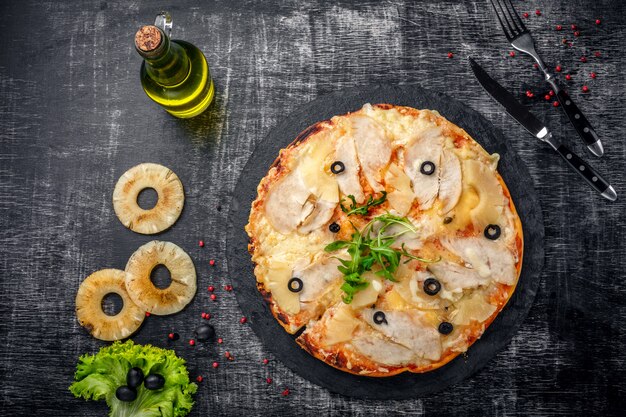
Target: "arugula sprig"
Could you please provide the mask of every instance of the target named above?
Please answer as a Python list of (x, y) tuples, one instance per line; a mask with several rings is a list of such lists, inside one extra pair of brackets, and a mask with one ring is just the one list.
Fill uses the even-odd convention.
[(343, 212), (349, 216), (353, 214), (363, 215), (367, 215), (371, 207), (379, 205), (385, 202), (387, 193), (386, 191), (382, 191), (382, 196), (377, 199), (373, 199), (371, 194), (365, 204), (366, 205), (359, 206), (353, 194), (347, 196), (352, 202), (349, 207), (344, 207), (343, 203), (346, 199), (341, 199), (340, 206)]
[[(396, 281), (394, 274), (399, 267), (402, 255), (408, 258), (405, 263), (412, 259), (424, 262), (437, 262), (432, 260), (421, 258), (413, 255), (406, 250), (403, 243), (400, 251), (390, 247), (400, 236), (410, 232), (417, 233), (416, 227), (405, 217), (396, 216), (388, 213), (376, 217), (366, 224), (362, 232), (353, 226), (355, 230), (350, 241), (338, 240), (324, 247), (326, 252), (333, 252), (346, 247), (350, 258), (346, 259), (339, 258), (340, 264), (337, 269), (343, 274), (344, 282), (340, 289), (344, 292), (342, 299), (347, 304), (351, 303), (355, 294), (368, 286), (369, 282), (362, 277), (364, 273), (372, 270), (375, 265), (378, 269), (375, 274), (391, 281)], [(391, 226), (399, 225), (399, 230), (393, 233), (387, 233)]]

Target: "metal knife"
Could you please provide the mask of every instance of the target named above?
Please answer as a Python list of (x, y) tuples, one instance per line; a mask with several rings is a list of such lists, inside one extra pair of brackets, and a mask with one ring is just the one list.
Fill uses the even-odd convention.
[(506, 112), (510, 115), (528, 131), (538, 139), (548, 144), (565, 160), (569, 167), (585, 179), (588, 184), (597, 191), (605, 198), (611, 201), (617, 200), (617, 195), (613, 187), (593, 168), (564, 145), (557, 142), (547, 127), (538, 119), (523, 105), (517, 101), (515, 97), (488, 75), (480, 65), (470, 57), (469, 60), (471, 67), (478, 81), (491, 97), (505, 108)]

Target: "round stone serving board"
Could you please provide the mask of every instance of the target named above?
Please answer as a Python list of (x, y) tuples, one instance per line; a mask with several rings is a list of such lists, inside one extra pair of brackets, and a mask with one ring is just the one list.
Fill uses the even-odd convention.
[[(533, 302), (539, 283), (544, 260), (544, 228), (541, 210), (527, 167), (508, 145), (501, 132), (477, 112), (460, 102), (446, 95), (430, 91), (418, 85), (379, 85), (339, 91), (323, 96), (297, 108), (275, 127), (257, 147), (244, 168), (235, 189), (229, 215), (229, 233), (227, 241), (228, 269), (234, 284), (237, 300), (252, 329), (274, 355), (293, 371), (304, 378), (333, 392), (352, 397), (372, 399), (414, 399), (429, 393), (442, 390), (465, 379), (481, 368), (509, 342), (525, 318)], [(465, 130), (489, 152), (500, 154), (499, 170), (509, 189), (523, 224), (524, 242), (524, 254), (521, 275), (515, 292), (503, 310), (485, 332), (483, 336), (471, 346), (466, 355), (460, 355), (442, 368), (422, 374), (404, 373), (396, 376), (381, 378), (354, 375), (337, 370), (310, 355), (299, 347), (295, 341), (275, 320), (257, 289), (251, 260), (247, 249), (248, 237), (244, 230), (248, 220), (251, 202), (257, 197), (256, 187), (282, 149), (291, 143), (301, 132), (314, 123), (360, 109), (364, 103), (384, 103), (436, 110), (442, 115)]]

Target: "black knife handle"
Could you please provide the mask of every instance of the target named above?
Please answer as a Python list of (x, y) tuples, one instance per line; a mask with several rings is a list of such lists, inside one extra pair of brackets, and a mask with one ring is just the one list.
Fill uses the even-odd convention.
[(599, 138), (592, 126), (565, 90), (559, 89), (556, 94), (559, 101), (570, 121), (579, 135), (592, 152), (597, 156), (601, 156), (603, 152), (602, 146), (599, 142)]
[(615, 193), (609, 183), (594, 169), (564, 145), (560, 145), (556, 150), (563, 158), (573, 170), (577, 172), (582, 177), (596, 190), (606, 198), (613, 201), (616, 198), (612, 197)]

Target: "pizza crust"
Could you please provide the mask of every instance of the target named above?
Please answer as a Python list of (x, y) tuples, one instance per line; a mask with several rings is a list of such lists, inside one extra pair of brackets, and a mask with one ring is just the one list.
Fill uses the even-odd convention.
[[(246, 229), (258, 288), (278, 322), (291, 334), (306, 329), (296, 340), (301, 347), (317, 358), (338, 369), (358, 375), (383, 377), (405, 372), (423, 373), (441, 367), (468, 349), (496, 317), (513, 293), (521, 270), (523, 247), (522, 226), (506, 186), (496, 169), (498, 156), (489, 154), (463, 130), (433, 111), (385, 104), (366, 105), (358, 111), (317, 123), (304, 131), (279, 155), (259, 184)], [(432, 265), (413, 260), (398, 270), (398, 283), (368, 277), (371, 286), (356, 297), (353, 306), (342, 302), (342, 274), (332, 270), (338, 261), (330, 261), (323, 247), (336, 240), (350, 240), (353, 226), (360, 229), (375, 216), (388, 212), (407, 217), (420, 232), (404, 236), (400, 242), (420, 257), (442, 260)], [(380, 196), (380, 190), (388, 193), (387, 202), (371, 209), (367, 216), (346, 216), (338, 203), (351, 192), (360, 204), (370, 196)], [(428, 296), (420, 289), (426, 277), (437, 277), (443, 285), (437, 296)], [(310, 287), (300, 293), (285, 288), (287, 279), (300, 274)], [(384, 311), (394, 320), (391, 326), (382, 327), (371, 322), (373, 311)], [(497, 241), (486, 240), (482, 231), (488, 224), (500, 224), (501, 234)], [(330, 167), (335, 160), (345, 161), (345, 177), (332, 173)], [(423, 175), (420, 164), (431, 159), (436, 163), (433, 175)], [(454, 331), (443, 336), (436, 329), (443, 320), (454, 324)], [(329, 223), (336, 223), (340, 228), (336, 234), (329, 230)]]

